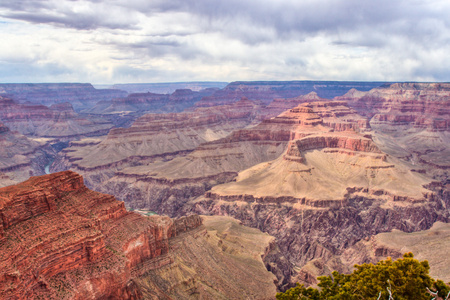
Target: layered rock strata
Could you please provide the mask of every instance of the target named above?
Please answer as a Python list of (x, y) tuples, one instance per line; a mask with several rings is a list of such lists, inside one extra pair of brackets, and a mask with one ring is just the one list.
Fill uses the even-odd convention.
[(361, 92), (353, 90), (338, 99), (348, 100), (350, 105), (361, 114), (369, 117), (371, 126), (374, 130), (374, 138), (385, 152), (409, 162), (416, 170), (429, 173), (437, 178), (445, 178), (450, 164), (449, 158), (450, 154), (448, 145), (450, 144), (450, 83), (397, 83), (380, 87), (367, 92)]
[[(226, 224), (216, 218), (209, 221), (210, 225), (202, 226), (202, 219), (195, 215), (174, 220), (159, 216), (145, 217), (125, 210), (124, 203), (115, 200), (112, 196), (88, 190), (84, 185), (82, 177), (73, 172), (67, 171), (29, 179), (24, 183), (0, 189), (0, 283), (0, 296), (4, 299), (29, 299), (34, 298), (57, 299), (119, 299), (166, 298), (184, 296), (212, 297), (216, 295), (226, 298), (244, 295), (255, 295), (262, 299), (275, 293), (274, 277), (265, 270), (261, 258), (273, 238), (251, 229), (245, 229), (230, 219)], [(193, 251), (207, 251), (211, 264), (198, 266), (191, 263), (201, 258)], [(259, 280), (255, 286), (242, 285), (243, 279), (251, 275)], [(230, 267), (241, 271), (230, 274), (225, 272), (217, 273), (217, 269), (226, 270)], [(250, 248), (250, 238), (256, 238), (260, 242)], [(245, 244), (249, 250), (240, 247)]]
[(63, 170), (69, 168), (83, 174), (89, 186), (93, 188), (99, 189), (103, 186), (103, 182), (113, 176), (117, 172), (127, 167), (145, 165), (150, 162), (169, 160), (177, 156), (185, 155), (193, 150), (202, 143), (212, 141), (224, 137), (236, 128), (246, 127), (254, 121), (257, 111), (260, 106), (251, 101), (244, 99), (228, 106), (208, 108), (203, 108), (190, 112), (163, 114), (147, 114), (136, 120), (130, 128), (117, 128), (112, 130), (105, 139), (94, 142), (91, 138), (88, 143), (80, 142), (72, 143), (70, 147), (63, 150), (53, 165), (54, 170)]
[(259, 164), (240, 172), (234, 181), (216, 186), (202, 196), (186, 204), (184, 210), (219, 215), (229, 215), (241, 220), (244, 224), (261, 229), (276, 237), (279, 252), (275, 251), (266, 258), (267, 267), (277, 275), (280, 289), (284, 289), (298, 281), (313, 285), (317, 275), (328, 274), (333, 270), (349, 271), (351, 266), (339, 256), (362, 239), (381, 232), (388, 232), (394, 229), (410, 232), (429, 229), (435, 221), (450, 221), (448, 209), (450, 199), (445, 194), (431, 190), (428, 183), (432, 180), (425, 175), (411, 170), (411, 165), (384, 153), (372, 137), (367, 119), (354, 113), (350, 116), (348, 112), (353, 112), (342, 102), (303, 104), (267, 122), (282, 122), (286, 124), (298, 124), (297, 128), (289, 132), (289, 142), (285, 152), (277, 159)]
[(269, 119), (252, 128), (236, 130), (226, 137), (215, 141), (199, 145), (195, 150), (184, 157), (179, 157), (167, 162), (162, 161), (123, 169), (105, 183), (103, 188), (110, 191), (133, 208), (147, 209), (171, 215), (177, 215), (186, 202), (205, 193), (215, 185), (231, 181), (237, 176), (238, 172), (263, 162), (272, 160), (281, 156), (291, 140), (301, 137), (342, 130), (346, 131), (351, 130), (365, 131), (367, 127), (367, 120), (359, 116), (342, 102), (329, 102), (316, 102), (303, 104), (297, 108), (289, 110), (275, 118)]
[(91, 116), (81, 116), (73, 111), (71, 103), (62, 103), (54, 104), (49, 107), (38, 104), (20, 104), (14, 100), (0, 96), (0, 120), (6, 124), (12, 130), (17, 131), (25, 135), (39, 137), (56, 138), (62, 140), (67, 140), (90, 136), (102, 135), (106, 134), (114, 126), (109, 120), (104, 118)]

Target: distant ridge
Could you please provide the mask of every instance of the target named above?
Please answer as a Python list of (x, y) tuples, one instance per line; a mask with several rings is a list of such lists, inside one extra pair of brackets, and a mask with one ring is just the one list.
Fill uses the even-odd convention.
[(118, 84), (114, 84), (111, 88), (117, 89), (124, 90), (130, 93), (143, 93), (147, 92), (163, 94), (169, 94), (173, 93), (176, 89), (190, 89), (193, 91), (197, 91), (208, 88), (217, 88), (221, 89), (227, 86), (228, 82), (194, 81), (196, 82), (177, 82), (155, 83), (138, 83)]

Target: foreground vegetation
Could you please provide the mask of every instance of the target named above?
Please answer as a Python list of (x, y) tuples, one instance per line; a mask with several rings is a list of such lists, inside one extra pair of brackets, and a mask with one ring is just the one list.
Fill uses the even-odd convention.
[(337, 271), (333, 272), (331, 276), (324, 276), (318, 277), (319, 283), (319, 289), (311, 288), (306, 288), (302, 285), (297, 284), (297, 286), (288, 290), (284, 293), (277, 293), (276, 298), (280, 300), (301, 299), (310, 299), (314, 300), (325, 299), (331, 300), (340, 299), (350, 300), (369, 299), (382, 299), (409, 300), (450, 299), (450, 287), (445, 284), (442, 280), (435, 280), (429, 276), (429, 265), (427, 260), (420, 262), (413, 258), (413, 253), (406, 253), (402, 258), (394, 261), (390, 258), (379, 262), (375, 265), (371, 264), (355, 265), (355, 271), (351, 274), (341, 274)]

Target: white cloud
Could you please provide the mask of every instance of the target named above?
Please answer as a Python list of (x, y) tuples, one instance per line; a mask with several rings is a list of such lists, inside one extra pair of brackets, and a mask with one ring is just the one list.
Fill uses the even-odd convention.
[(186, 1), (176, 0), (154, 1), (123, 0), (105, 1), (79, 1), (59, 0), (39, 1), (23, 0), (0, 4), (0, 39), (7, 42), (0, 50), (0, 82), (78, 81), (98, 83), (206, 80), (287, 80), (306, 79), (329, 80), (379, 80), (400, 81), (411, 80), (450, 81), (450, 63), (445, 59), (450, 50), (450, 22), (447, 17), (450, 12), (448, 1), (402, 0), (398, 1), (320, 0), (291, 1), (287, 0), (230, 0), (226, 1), (212, 0)]

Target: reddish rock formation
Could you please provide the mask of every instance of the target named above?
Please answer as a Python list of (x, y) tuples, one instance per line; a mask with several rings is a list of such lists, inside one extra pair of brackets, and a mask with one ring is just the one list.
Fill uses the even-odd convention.
[(21, 184), (0, 189), (0, 215), (2, 219), (0, 230), (0, 294), (2, 298), (27, 299), (39, 297), (60, 299), (65, 298), (79, 299), (112, 297), (118, 299), (137, 299), (140, 295), (139, 289), (132, 280), (133, 271), (137, 266), (141, 272), (145, 270), (144, 262), (157, 259), (151, 267), (158, 267), (171, 261), (159, 261), (158, 258), (168, 253), (168, 239), (180, 233), (201, 225), (201, 220), (197, 215), (174, 221), (166, 217), (145, 217), (126, 211), (123, 202), (116, 201), (113, 196), (102, 194), (88, 190), (84, 185), (82, 177), (75, 173), (67, 171), (39, 177), (34, 177)]

